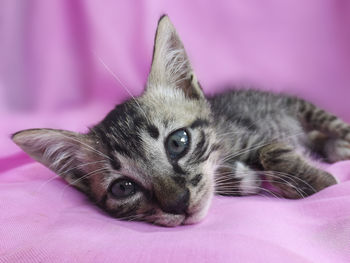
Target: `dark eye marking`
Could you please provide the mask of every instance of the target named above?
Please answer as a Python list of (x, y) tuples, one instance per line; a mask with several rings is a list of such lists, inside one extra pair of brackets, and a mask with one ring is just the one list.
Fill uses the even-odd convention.
[(201, 137), (199, 142), (197, 144), (194, 151), (193, 150), (193, 155), (194, 155), (197, 161), (204, 155), (207, 150), (208, 146), (208, 144), (206, 144), (206, 139), (205, 134), (202, 130), (200, 136)]
[(197, 119), (191, 124), (190, 128), (193, 129), (197, 128), (198, 127), (202, 127), (209, 126), (209, 121), (205, 119)]
[(190, 180), (190, 181), (193, 186), (197, 186), (200, 181), (201, 181), (202, 177), (202, 175), (201, 174), (197, 174), (195, 177)]
[(186, 171), (183, 170), (177, 162), (176, 163), (172, 163), (172, 165), (174, 172), (178, 173), (179, 174), (185, 175), (187, 174)]
[(147, 126), (147, 131), (150, 135), (152, 138), (157, 139), (158, 139), (159, 135), (159, 131), (157, 127), (151, 124)]

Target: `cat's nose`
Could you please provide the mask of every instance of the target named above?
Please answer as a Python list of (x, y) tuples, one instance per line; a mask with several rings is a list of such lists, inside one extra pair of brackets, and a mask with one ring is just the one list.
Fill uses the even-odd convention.
[(180, 185), (175, 182), (172, 177), (168, 176), (161, 177), (153, 177), (153, 185), (155, 201), (157, 202), (159, 206), (164, 212), (172, 214), (185, 214), (187, 209), (189, 205), (190, 198), (190, 194), (189, 189), (184, 186), (185, 185)]
[(169, 200), (169, 199), (165, 202), (161, 202), (161, 207), (164, 212), (174, 214), (185, 214), (188, 207), (189, 199), (190, 194), (188, 189), (185, 189), (185, 190), (179, 193), (178, 194), (178, 195)]

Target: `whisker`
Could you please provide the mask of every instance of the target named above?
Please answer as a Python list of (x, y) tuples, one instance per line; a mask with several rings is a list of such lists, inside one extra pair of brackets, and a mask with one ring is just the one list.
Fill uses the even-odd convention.
[(135, 214), (137, 215), (133, 215), (122, 217), (115, 217), (119, 220), (126, 221), (134, 221), (139, 219), (145, 216), (144, 214)]
[(150, 122), (148, 118), (145, 112), (139, 103), (128, 88), (123, 83), (120, 79), (110, 68), (96, 52), (92, 51), (92, 52), (94, 55), (99, 61), (103, 66), (112, 76), (124, 89), (132, 98), (138, 106), (141, 111), (148, 122), (149, 124)]
[[(293, 179), (297, 179), (304, 184), (311, 188), (311, 190), (315, 192), (316, 194), (317, 190), (304, 180), (303, 180), (300, 178), (291, 174), (287, 174), (279, 172), (271, 171), (266, 171), (264, 174), (269, 176), (281, 179), (283, 178), (277, 176), (284, 176), (284, 178), (289, 178), (296, 184), (298, 183)], [(304, 194), (307, 194), (301, 189), (300, 189), (293, 185), (288, 184), (288, 186), (292, 186), (293, 188), (298, 189), (301, 191), (303, 191)], [(286, 181), (285, 179), (284, 181)]]
[[(219, 184), (221, 185), (216, 185), (215, 187), (218, 191), (225, 190), (235, 190), (239, 191), (240, 194), (242, 191), (241, 187), (238, 185), (233, 186), (229, 184)], [(294, 186), (292, 186), (286, 183), (282, 183), (281, 181), (281, 185), (282, 184), (293, 187), (303, 199), (304, 198), (306, 197), (300, 192), (298, 191), (302, 191), (305, 195), (305, 192), (300, 189), (298, 189)], [(248, 181), (255, 182), (253, 181), (266, 182), (271, 182), (268, 180), (246, 180)], [(261, 187), (255, 186), (244, 186), (244, 188), (250, 187), (255, 189), (258, 188), (258, 189)], [(266, 188), (262, 188), (264, 189), (268, 191)]]
[[(277, 178), (283, 181), (284, 182), (279, 182), (280, 184), (287, 185), (285, 186), (292, 187), (302, 198), (306, 198), (304, 197), (307, 196), (305, 192), (301, 189), (300, 189), (296, 186), (292, 184), (291, 184), (286, 180), (282, 178), (277, 176), (277, 174), (265, 173), (265, 174), (270, 176), (273, 177)], [(267, 180), (267, 181), (271, 183), (271, 181)], [(304, 196), (303, 194), (304, 192)]]
[(103, 162), (105, 162), (105, 160), (102, 160), (98, 161), (90, 162), (78, 165), (69, 169), (58, 174), (47, 180), (40, 185), (35, 192), (36, 193), (40, 192), (44, 186), (57, 178), (60, 178), (63, 174), (68, 173), (68, 172), (77, 168), (79, 168), (92, 164)]
[[(270, 175), (276, 177), (277, 177), (277, 174), (286, 178), (290, 178), (293, 183), (297, 184), (296, 180), (300, 181), (301, 182), (309, 187), (316, 193), (318, 191), (313, 187), (306, 181), (292, 174), (285, 173), (276, 171), (255, 171), (256, 173), (264, 175)], [(232, 179), (231, 177), (226, 175), (231, 175), (233, 176), (237, 173), (231, 172), (227, 172), (223, 173), (217, 173), (213, 174), (217, 177), (215, 177), (216, 182), (220, 182), (220, 180), (225, 181), (230, 181), (228, 180)], [(227, 165), (223, 165), (220, 167), (226, 168), (230, 168), (231, 170), (231, 167)], [(224, 179), (220, 178), (222, 177), (223, 174)], [(298, 190), (302, 191), (301, 189)], [(303, 193), (305, 194), (304, 190)]]
[(64, 186), (61, 192), (61, 196), (60, 200), (62, 199), (65, 191), (67, 189), (71, 186), (80, 181), (96, 173), (103, 171), (107, 171), (110, 169), (104, 168), (99, 168), (101, 169), (97, 169), (75, 180), (70, 183), (68, 181), (68, 185)]
[[(239, 131), (234, 131), (223, 133), (217, 133), (216, 136), (217, 138), (221, 138), (226, 137), (229, 135), (244, 134), (248, 133), (247, 132), (247, 130), (241, 130)], [(245, 128), (248, 129), (255, 125), (255, 123), (253, 123), (247, 127)]]
[[(281, 174), (280, 177), (276, 174), (273, 173), (273, 171), (269, 173), (266, 171), (257, 171), (255, 172), (259, 173), (273, 177), (278, 178), (284, 182), (280, 182), (280, 184), (287, 185), (285, 186), (292, 187), (303, 199), (307, 196), (306, 192), (294, 185), (289, 183), (288, 181), (282, 178)], [(229, 181), (235, 178), (233, 176), (237, 176), (241, 177), (249, 174), (249, 172), (243, 173), (245, 172), (240, 172), (242, 173), (231, 173), (232, 177), (226, 176), (224, 179), (220, 178), (219, 180), (215, 180), (215, 187), (219, 188), (223, 188), (223, 187), (232, 185)], [(270, 180), (256, 179), (257, 180), (249, 179), (244, 179), (247, 181), (256, 181), (267, 182), (271, 183), (271, 181)], [(295, 183), (296, 183), (293, 179), (292, 177), (291, 180)], [(284, 176), (286, 177), (286, 175), (282, 175)], [(301, 180), (300, 178), (297, 179)], [(239, 186), (238, 189), (240, 189)]]
[[(262, 191), (266, 192), (271, 195), (275, 197), (276, 198), (281, 199), (281, 196), (277, 195), (277, 193), (273, 193), (273, 192), (267, 189), (260, 187), (251, 186), (251, 188), (256, 189), (256, 188)], [(234, 191), (216, 191), (216, 193), (221, 194), (227, 195), (232, 194), (238, 194), (242, 196), (242, 192), (241, 191), (237, 191), (233, 190)], [(261, 195), (261, 193), (257, 193), (253, 191), (251, 192), (247, 192), (250, 194), (259, 195), (257, 196), (262, 196), (266, 197), (265, 195)], [(248, 188), (250, 187), (248, 186), (247, 186)], [(243, 196), (245, 196), (244, 194)]]
[[(265, 142), (257, 145), (254, 145), (248, 148), (237, 151), (238, 152), (231, 153), (223, 158), (221, 161), (223, 163), (238, 156), (260, 148), (271, 144), (275, 142), (278, 138), (279, 137), (274, 137), (276, 138), (272, 138), (269, 142)], [(298, 136), (304, 134), (304, 132), (298, 132), (300, 133), (292, 134), (283, 138), (284, 140), (293, 137)]]
[(62, 136), (69, 139), (79, 143), (87, 147), (88, 148), (82, 147), (84, 148), (91, 151), (96, 153), (101, 156), (102, 156), (110, 160), (113, 160), (110, 157), (101, 152), (97, 150), (91, 146), (85, 143), (78, 139), (64, 135), (64, 134), (54, 131), (51, 132), (59, 133), (61, 137)]
[(282, 176), (288, 177), (292, 177), (291, 179), (296, 183), (294, 179), (296, 179), (308, 186), (309, 186), (316, 194), (317, 190), (305, 180), (302, 179), (292, 174), (287, 173), (283, 172), (273, 171), (263, 171), (266, 173), (272, 173), (270, 172), (281, 175)]

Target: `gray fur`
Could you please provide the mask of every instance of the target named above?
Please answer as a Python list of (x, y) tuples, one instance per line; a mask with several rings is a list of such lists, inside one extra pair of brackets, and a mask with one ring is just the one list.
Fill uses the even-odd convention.
[[(313, 166), (307, 157), (313, 151), (331, 161), (350, 159), (350, 127), (338, 118), (298, 98), (253, 90), (234, 90), (208, 98), (204, 96), (180, 39), (167, 16), (160, 19), (157, 31), (152, 66), (144, 94), (118, 105), (99, 123), (86, 134), (46, 129), (26, 130), (13, 134), (13, 141), (31, 156), (57, 173), (69, 183), (87, 194), (94, 202), (113, 216), (128, 220), (141, 220), (167, 226), (196, 223), (205, 217), (214, 193), (229, 195), (245, 195), (259, 193), (262, 180), (261, 173), (281, 191), (282, 195), (289, 198), (302, 198), (335, 183), (333, 176)], [(170, 135), (179, 129), (184, 130), (189, 137), (189, 143), (183, 155), (175, 159), (169, 154), (166, 143)], [(128, 197), (118, 198), (111, 189), (115, 183), (125, 179), (137, 186)]]

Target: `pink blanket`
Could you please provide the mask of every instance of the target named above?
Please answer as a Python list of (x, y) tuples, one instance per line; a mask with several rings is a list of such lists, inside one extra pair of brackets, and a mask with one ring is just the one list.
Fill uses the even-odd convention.
[[(277, 198), (257, 196), (240, 198), (215, 197), (206, 220), (196, 225), (167, 228), (134, 222), (122, 222), (111, 218), (89, 203), (83, 194), (68, 186), (51, 172), (22, 153), (9, 139), (9, 134), (23, 128), (48, 127), (85, 131), (86, 127), (99, 121), (113, 105), (130, 96), (123, 85), (135, 95), (141, 94), (147, 76), (151, 60), (154, 35), (158, 18), (163, 13), (167, 13), (177, 28), (206, 94), (219, 91), (222, 83), (259, 84), (259, 88), (296, 94), (350, 121), (350, 33), (350, 5), (348, 1), (324, 0), (296, 1), (292, 0), (208, 1), (115, 1), (23, 1), (3, 0), (0, 4), (0, 146), (0, 262), (319, 262), (350, 262), (350, 160), (331, 165), (326, 168), (340, 179), (339, 184), (303, 200), (285, 200)], [(116, 80), (102, 64), (101, 59), (120, 80)]]

